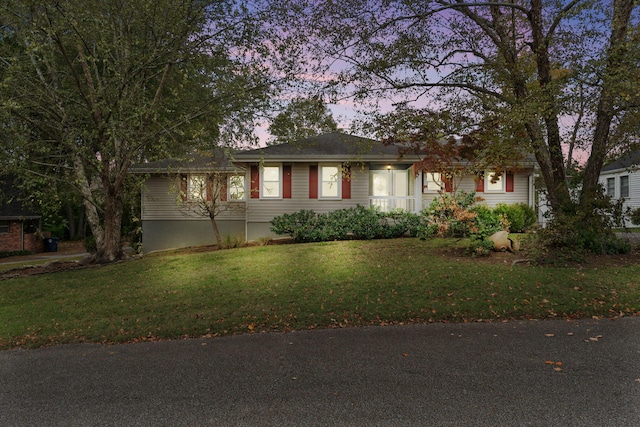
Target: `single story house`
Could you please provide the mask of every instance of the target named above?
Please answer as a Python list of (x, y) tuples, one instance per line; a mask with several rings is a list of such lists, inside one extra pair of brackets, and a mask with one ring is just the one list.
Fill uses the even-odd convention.
[(2, 176), (0, 179), (0, 252), (30, 251), (36, 253), (42, 252), (44, 248), (43, 239), (40, 232), (41, 226), (41, 216), (25, 205), (20, 198), (22, 194), (14, 184), (16, 178), (9, 176)]
[[(623, 199), (623, 207), (633, 209), (640, 208), (640, 151), (636, 151), (624, 155), (603, 167), (600, 174), (599, 182), (603, 186), (605, 193), (613, 199)], [(631, 227), (630, 221), (627, 221), (626, 226)]]
[(210, 222), (207, 218), (185, 212), (184, 201), (176, 197), (178, 186), (202, 181), (203, 175), (216, 170), (226, 176), (226, 190), (221, 203), (234, 207), (221, 213), (217, 221), (222, 235), (232, 235), (247, 241), (276, 236), (270, 230), (270, 221), (277, 216), (302, 210), (313, 210), (319, 213), (357, 206), (375, 206), (384, 211), (398, 208), (418, 213), (442, 190), (449, 191), (453, 189), (477, 192), (490, 207), (502, 203), (526, 203), (533, 207), (535, 199), (533, 181), (534, 162), (528, 161), (518, 165), (517, 170), (508, 170), (499, 174), (487, 170), (483, 175), (448, 178), (436, 171), (415, 170), (414, 164), (420, 160), (417, 156), (401, 155), (397, 147), (385, 145), (375, 140), (335, 132), (298, 141), (233, 153), (228, 162), (202, 164), (198, 159), (186, 164), (167, 161), (138, 165), (132, 171), (149, 174), (142, 191), (143, 250), (150, 251), (193, 245), (216, 243)]

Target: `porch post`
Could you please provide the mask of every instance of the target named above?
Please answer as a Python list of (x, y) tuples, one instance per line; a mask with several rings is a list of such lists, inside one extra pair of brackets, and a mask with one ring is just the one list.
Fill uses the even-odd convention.
[(422, 176), (423, 172), (421, 171), (414, 177), (414, 213), (419, 213), (422, 209)]

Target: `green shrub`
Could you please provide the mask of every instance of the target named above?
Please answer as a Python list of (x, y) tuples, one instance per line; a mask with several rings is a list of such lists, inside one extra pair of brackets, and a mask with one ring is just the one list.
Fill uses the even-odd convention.
[(486, 239), (473, 239), (470, 244), (467, 248), (467, 252), (473, 256), (486, 256), (490, 255), (494, 247), (494, 242), (490, 240)]
[(618, 227), (621, 220), (624, 216), (621, 202), (612, 202), (610, 198), (602, 194), (598, 194), (592, 201), (590, 206), (583, 208), (576, 203), (568, 204), (563, 210), (556, 212), (544, 229), (540, 230), (538, 242), (547, 257), (562, 257), (572, 260), (582, 260), (585, 253), (604, 254), (621, 254), (628, 253), (631, 249), (631, 245), (614, 234), (613, 228)]
[(244, 246), (244, 239), (241, 238), (237, 236), (233, 236), (226, 234), (222, 239), (220, 243), (219, 241), (218, 247), (221, 249), (227, 249), (238, 248)]
[(428, 208), (424, 209), (421, 213), (420, 223), (417, 228), (417, 237), (424, 239), (435, 236), (446, 237), (463, 237), (468, 235), (473, 227), (476, 214), (470, 210), (471, 205), (475, 202), (475, 192), (468, 193), (461, 191), (455, 194), (445, 193), (441, 193), (437, 198), (433, 199)]
[(527, 231), (538, 222), (538, 218), (535, 209), (526, 203), (519, 203), (515, 205), (520, 207), (523, 212), (524, 216), (524, 226), (521, 232)]
[(393, 238), (402, 236), (406, 234), (415, 235), (419, 218), (416, 214), (403, 211), (395, 211), (388, 213), (384, 213), (374, 208), (366, 208), (359, 205), (351, 208), (341, 209), (324, 214), (318, 214), (313, 211), (301, 211), (276, 217), (271, 222), (271, 230), (277, 234), (291, 236), (295, 242), (312, 242), (338, 240), (345, 240), (350, 238), (361, 239)]
[(25, 250), (19, 250), (15, 251), (0, 251), (0, 258), (3, 258), (15, 256), (20, 256), (31, 255), (32, 253), (31, 251)]
[(475, 213), (476, 217), (470, 234), (478, 240), (483, 240), (495, 233), (504, 229), (505, 229), (506, 221), (503, 216), (494, 210), (484, 205), (480, 205), (472, 208), (471, 211)]

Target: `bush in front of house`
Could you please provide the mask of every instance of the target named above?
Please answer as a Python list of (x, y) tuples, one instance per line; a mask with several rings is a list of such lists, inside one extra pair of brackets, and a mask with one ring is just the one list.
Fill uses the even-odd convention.
[(493, 211), (499, 215), (504, 215), (509, 223), (509, 231), (515, 233), (521, 233), (526, 231), (530, 227), (535, 224), (537, 220), (535, 212), (530, 206), (525, 203), (507, 204), (502, 203), (497, 205)]
[(429, 207), (423, 209), (420, 215), (420, 223), (418, 227), (417, 237), (424, 239), (432, 237), (463, 237), (468, 236), (476, 218), (477, 214), (471, 211), (471, 207), (475, 201), (475, 192), (468, 193), (461, 191), (455, 194), (447, 193), (442, 193), (430, 203)]
[(311, 210), (303, 210), (289, 214), (284, 214), (274, 218), (271, 222), (273, 232), (280, 235), (289, 235), (296, 242), (312, 242), (353, 239), (370, 239), (393, 238), (409, 235), (415, 236), (419, 219), (418, 215), (404, 211), (394, 211), (387, 213), (382, 212), (374, 208), (367, 208), (359, 205), (355, 207), (336, 210), (328, 213), (317, 213)]
[(431, 202), (430, 206), (421, 212), (420, 223), (418, 229), (418, 238), (425, 239), (431, 237), (468, 237), (472, 240), (467, 251), (474, 255), (488, 255), (493, 247), (493, 242), (487, 239), (495, 233), (502, 230), (513, 232), (524, 232), (536, 222), (535, 211), (529, 206), (523, 203), (511, 204), (499, 204), (496, 208), (491, 208), (485, 205), (473, 205), (477, 200), (475, 192), (467, 193), (462, 191), (455, 194), (447, 193), (441, 194)]

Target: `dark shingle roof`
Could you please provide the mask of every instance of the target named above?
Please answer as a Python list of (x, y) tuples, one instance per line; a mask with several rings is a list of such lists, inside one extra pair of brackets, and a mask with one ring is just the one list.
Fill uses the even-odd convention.
[(604, 172), (612, 171), (616, 170), (632, 168), (632, 167), (640, 165), (640, 151), (635, 151), (633, 152), (627, 153), (622, 156), (609, 164), (603, 167), (601, 171)]
[(379, 159), (383, 158), (392, 159), (398, 158), (398, 148), (393, 146), (386, 146), (380, 142), (370, 139), (337, 132), (332, 132), (290, 143), (285, 143), (241, 152), (236, 154), (235, 158), (240, 161), (255, 161), (263, 158), (272, 160), (305, 161), (311, 161), (321, 159), (343, 159), (354, 158), (369, 159), (374, 158)]
[(35, 211), (24, 204), (21, 200), (24, 195), (15, 185), (16, 178), (12, 176), (0, 176), (0, 219), (5, 220), (25, 219), (34, 218), (41, 218)]

